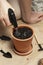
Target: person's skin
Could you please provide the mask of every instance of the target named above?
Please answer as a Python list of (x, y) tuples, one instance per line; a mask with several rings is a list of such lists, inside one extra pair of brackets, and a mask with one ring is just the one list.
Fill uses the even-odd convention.
[(8, 13), (8, 9), (11, 8), (13, 9), (6, 0), (0, 0), (0, 19), (5, 26), (7, 26), (11, 25), (10, 21), (9, 20)]
[[(24, 21), (28, 23), (35, 23), (43, 19), (43, 13), (37, 12), (33, 12), (31, 9), (32, 0), (19, 0), (21, 10), (21, 14)], [(7, 26), (11, 25), (11, 24), (8, 17), (8, 8), (12, 8), (7, 1), (8, 0), (0, 0), (0, 8), (1, 14), (0, 12), (1, 16), (0, 14), (0, 19), (3, 23), (3, 24)]]
[(26, 22), (29, 23), (35, 23), (41, 21), (39, 20), (43, 20), (43, 13), (41, 12), (33, 12), (31, 8), (32, 0), (19, 0), (19, 2), (21, 10), (22, 19)]

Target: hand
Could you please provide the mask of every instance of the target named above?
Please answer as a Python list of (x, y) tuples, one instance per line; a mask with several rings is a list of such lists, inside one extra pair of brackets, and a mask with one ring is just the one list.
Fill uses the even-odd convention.
[(0, 9), (1, 13), (0, 14), (0, 19), (5, 26), (7, 26), (11, 25), (10, 21), (9, 20), (8, 13), (8, 9), (11, 8), (13, 9), (10, 5), (6, 0), (0, 0), (0, 7), (1, 5)]

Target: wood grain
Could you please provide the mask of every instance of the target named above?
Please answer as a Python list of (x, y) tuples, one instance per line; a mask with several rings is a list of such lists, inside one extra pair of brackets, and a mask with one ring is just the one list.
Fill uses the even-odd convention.
[[(30, 54), (26, 56), (20, 56), (16, 54), (15, 53), (13, 50), (14, 49), (10, 46), (12, 46), (12, 42), (10, 41), (4, 41), (0, 40), (0, 49), (2, 49), (6, 52), (9, 51), (12, 55), (12, 59), (4, 58), (0, 52), (0, 65), (38, 65), (38, 63), (39, 59), (43, 57), (43, 50), (42, 52), (38, 52), (39, 47), (38, 46), (36, 41), (34, 37), (33, 39), (33, 43), (32, 41), (33, 47), (33, 52)], [(35, 36), (39, 35), (37, 36), (39, 36), (38, 39), (39, 42), (40, 39), (39, 38), (41, 36), (40, 34), (38, 34), (37, 33), (39, 32), (37, 30), (40, 30), (39, 29), (43, 32), (42, 30), (43, 30), (42, 26), (43, 27), (42, 22), (43, 24), (43, 21), (40, 22), (40, 23), (34, 24), (27, 24), (30, 25), (34, 30), (35, 31), (37, 32), (33, 32), (37, 35)], [(23, 23), (20, 19), (18, 22), (18, 25), (22, 24), (26, 24), (24, 23)], [(1, 32), (1, 27), (0, 29), (0, 34), (4, 34), (2, 33)], [(6, 30), (2, 31), (3, 32)], [(36, 30), (36, 28), (38, 29)], [(42, 32), (42, 34), (43, 36), (43, 34)], [(43, 39), (42, 38), (42, 40), (43, 40)]]

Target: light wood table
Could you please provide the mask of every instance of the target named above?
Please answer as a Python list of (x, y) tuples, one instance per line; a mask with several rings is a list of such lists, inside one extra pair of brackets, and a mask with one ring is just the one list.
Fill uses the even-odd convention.
[[(20, 56), (14, 53), (14, 51), (12, 50), (11, 45), (12, 45), (12, 42), (11, 41), (4, 41), (4, 40), (0, 40), (0, 50), (3, 49), (6, 52), (9, 51), (12, 54), (12, 58), (6, 58), (2, 56), (4, 54), (0, 53), (0, 65), (38, 65), (38, 61), (39, 61), (39, 59), (43, 58), (43, 51), (40, 51), (40, 52), (38, 51), (39, 47), (38, 48), (37, 42), (34, 36), (32, 44), (33, 44), (33, 52), (30, 54), (26, 56)], [(36, 37), (39, 38), (38, 41), (40, 41), (41, 38), (39, 38), (41, 36), (43, 37), (43, 21), (40, 22), (35, 24), (27, 24), (30, 25), (33, 29), (34, 30), (34, 34), (36, 34)], [(2, 24), (0, 24), (0, 35), (5, 34), (5, 30), (4, 30), (4, 27), (2, 26)], [(18, 24), (20, 25), (20, 24), (26, 24), (22, 22), (21, 20), (18, 21)], [(39, 35), (37, 34), (40, 29), (40, 34)], [(42, 42), (43, 42), (43, 39), (42, 39)], [(42, 43), (42, 46), (43, 46), (43, 43)], [(40, 44), (41, 44), (41, 41)], [(37, 29), (37, 30), (36, 30)], [(4, 32), (4, 33), (3, 33)], [(38, 36), (37, 35), (38, 35)], [(38, 36), (39, 36), (39, 37)]]

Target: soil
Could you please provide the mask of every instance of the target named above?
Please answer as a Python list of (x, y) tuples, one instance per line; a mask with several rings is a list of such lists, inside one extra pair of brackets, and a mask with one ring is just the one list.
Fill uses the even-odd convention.
[(33, 33), (31, 29), (27, 27), (19, 27), (21, 28), (17, 28), (17, 29), (13, 31), (13, 34), (16, 38), (21, 39), (26, 39), (32, 36)]

